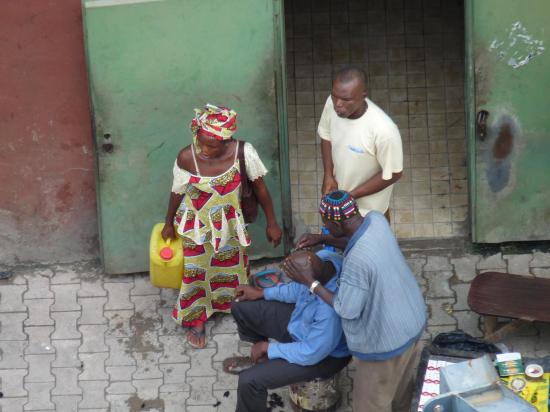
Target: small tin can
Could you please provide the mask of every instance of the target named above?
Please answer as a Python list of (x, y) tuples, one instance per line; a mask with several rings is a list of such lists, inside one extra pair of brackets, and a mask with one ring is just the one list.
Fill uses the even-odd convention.
[(537, 364), (530, 364), (525, 366), (525, 375), (528, 381), (535, 381), (540, 379), (543, 377), (544, 371), (542, 366)]
[(514, 377), (510, 382), (510, 386), (513, 391), (517, 393), (521, 392), (525, 387), (527, 383), (525, 379), (522, 377)]

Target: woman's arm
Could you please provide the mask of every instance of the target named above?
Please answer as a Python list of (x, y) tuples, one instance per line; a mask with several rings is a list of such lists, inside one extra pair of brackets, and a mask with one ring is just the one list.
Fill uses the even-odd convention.
[(182, 201), (184, 195), (183, 193), (186, 183), (186, 179), (182, 174), (186, 168), (186, 163), (188, 163), (189, 153), (188, 146), (187, 148), (182, 149), (178, 155), (177, 161), (173, 169), (174, 178), (172, 186), (172, 190), (170, 194), (167, 212), (165, 218), (165, 224), (161, 233), (164, 240), (168, 238), (176, 238), (176, 234), (174, 229), (173, 222), (178, 208)]
[(282, 237), (282, 231), (276, 220), (272, 199), (265, 183), (262, 177), (258, 177), (252, 182), (252, 187), (257, 198), (266, 216), (267, 223), (266, 232), (267, 239), (272, 242), (275, 247), (279, 245)]
[(174, 218), (177, 211), (179, 205), (180, 205), (183, 198), (183, 194), (179, 194), (177, 193), (171, 192), (168, 205), (168, 208), (165, 219), (165, 224), (162, 231), (162, 236), (165, 241), (168, 237), (173, 239), (177, 237), (176, 236), (173, 224)]

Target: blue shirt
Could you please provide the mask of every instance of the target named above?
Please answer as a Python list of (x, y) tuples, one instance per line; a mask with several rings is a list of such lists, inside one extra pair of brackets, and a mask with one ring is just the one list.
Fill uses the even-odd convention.
[[(264, 289), (264, 300), (274, 300), (289, 303), (295, 303), (295, 307), (288, 325), (288, 331), (294, 342), (290, 343), (270, 343), (268, 347), (268, 359), (274, 359), (280, 358), (292, 363), (304, 366), (316, 364), (328, 356), (340, 358), (349, 356), (340, 318), (331, 306), (327, 304), (318, 296), (310, 293), (307, 287), (295, 282), (291, 282)], [(322, 250), (317, 253), (320, 258), (333, 264), (336, 270), (336, 275), (323, 286), (333, 292), (337, 291), (337, 279), (342, 266), (342, 256), (335, 253)]]
[(426, 309), (423, 297), (414, 275), (410, 269), (393, 233), (385, 217), (379, 212), (371, 211), (366, 216), (361, 226), (352, 237), (346, 247), (338, 292), (333, 299), (334, 310), (342, 317), (342, 324), (350, 352), (362, 360), (383, 360), (392, 358), (402, 353), (420, 337), (426, 325)]

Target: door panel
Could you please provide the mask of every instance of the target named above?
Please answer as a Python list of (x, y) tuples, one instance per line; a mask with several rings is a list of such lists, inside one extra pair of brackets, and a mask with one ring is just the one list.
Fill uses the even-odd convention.
[(548, 115), (550, 84), (550, 51), (546, 50), (550, 44), (550, 31), (545, 28), (550, 9), (550, 3), (545, 0), (531, 0), (528, 7), (522, 2), (511, 0), (466, 0), (467, 83), (466, 87), (468, 132), (470, 163), (470, 177), (472, 236), (475, 242), (490, 243), (550, 239), (550, 123)]
[[(99, 215), (103, 262), (107, 273), (124, 273), (148, 270), (148, 238), (154, 223), (164, 220), (171, 185), (173, 164), (179, 150), (192, 141), (188, 126), (195, 108), (207, 102), (226, 105), (236, 110), (239, 115), (237, 137), (253, 143), (270, 172), (265, 180), (272, 195), (279, 223), (282, 224), (283, 199), (288, 203), (288, 196), (282, 194), (281, 186), (288, 187), (288, 174), (280, 172), (281, 152), (285, 157), (286, 128), (279, 128), (280, 119), (277, 107), (284, 107), (284, 96), (281, 92), (282, 76), (282, 44), (279, 40), (281, 28), (281, 6), (279, 1), (241, 0), (237, 2), (216, 0), (84, 0), (85, 34), (97, 153)], [(268, 244), (264, 233), (265, 221), (262, 213), (258, 222), (251, 226), (251, 234), (253, 238), (252, 257), (281, 256), (284, 247), (274, 248)]]

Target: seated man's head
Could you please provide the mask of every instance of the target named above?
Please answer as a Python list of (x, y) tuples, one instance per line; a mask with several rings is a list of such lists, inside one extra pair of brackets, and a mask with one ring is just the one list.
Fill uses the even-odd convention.
[(299, 268), (311, 268), (313, 272), (315, 280), (317, 280), (324, 285), (334, 277), (336, 273), (336, 270), (331, 262), (322, 260), (313, 252), (305, 250), (298, 250), (285, 259), (292, 262)]
[(337, 237), (347, 236), (346, 227), (349, 223), (356, 223), (355, 220), (361, 218), (357, 204), (355, 200), (348, 192), (341, 190), (337, 190), (324, 195), (321, 200), (319, 208), (319, 212), (321, 215), (324, 226), (328, 229), (332, 236)]

